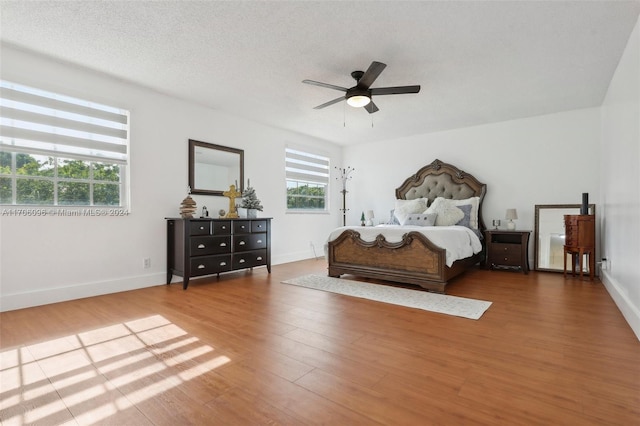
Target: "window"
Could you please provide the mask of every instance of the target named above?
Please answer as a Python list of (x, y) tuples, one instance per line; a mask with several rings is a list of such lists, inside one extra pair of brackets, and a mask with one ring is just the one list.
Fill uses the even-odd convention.
[(128, 188), (127, 179), (129, 132), (129, 111), (45, 91), (6, 81), (0, 81), (0, 205), (60, 206), (106, 206), (128, 208)]
[(325, 156), (287, 147), (285, 151), (286, 188), (287, 192), (287, 211), (305, 211), (328, 212), (329, 158)]

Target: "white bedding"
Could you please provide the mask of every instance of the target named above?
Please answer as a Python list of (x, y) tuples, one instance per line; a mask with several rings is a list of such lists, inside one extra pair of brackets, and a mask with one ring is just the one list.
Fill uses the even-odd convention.
[[(419, 232), (425, 235), (431, 242), (440, 247), (446, 249), (446, 265), (450, 267), (456, 260), (463, 259), (478, 253), (482, 250), (482, 245), (477, 235), (469, 228), (462, 226), (410, 226), (388, 225), (380, 225), (373, 227), (351, 226), (341, 227), (337, 228), (330, 233), (327, 242), (333, 240), (339, 236), (344, 230), (351, 229), (360, 233), (360, 238), (365, 241), (370, 242), (374, 241), (379, 234), (382, 234), (388, 242), (400, 242), (404, 234), (413, 231)], [(325, 244), (325, 255), (327, 252), (328, 244)]]

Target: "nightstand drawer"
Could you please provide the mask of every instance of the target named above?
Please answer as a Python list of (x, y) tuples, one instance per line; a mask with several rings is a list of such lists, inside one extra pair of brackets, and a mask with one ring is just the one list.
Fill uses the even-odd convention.
[(491, 245), (490, 254), (491, 262), (495, 264), (501, 265), (512, 266), (518, 266), (521, 264), (522, 254), (520, 245), (512, 244), (494, 243)]
[(522, 246), (517, 244), (512, 244), (494, 243), (491, 245), (490, 252), (492, 257), (496, 257), (498, 258), (507, 256), (511, 257), (515, 257), (519, 258), (522, 253)]

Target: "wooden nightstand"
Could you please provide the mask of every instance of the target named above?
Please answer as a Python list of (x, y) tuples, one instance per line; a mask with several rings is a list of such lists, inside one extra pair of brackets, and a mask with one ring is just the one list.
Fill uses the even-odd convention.
[(529, 270), (528, 261), (528, 243), (531, 230), (516, 230), (512, 231), (506, 230), (485, 230), (487, 257), (486, 267), (492, 269), (518, 269), (527, 274)]

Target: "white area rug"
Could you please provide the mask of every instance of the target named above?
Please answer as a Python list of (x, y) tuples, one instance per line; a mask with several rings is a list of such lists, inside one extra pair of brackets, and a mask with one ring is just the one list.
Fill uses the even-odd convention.
[(319, 275), (306, 275), (285, 281), (283, 283), (372, 300), (419, 309), (478, 320), (488, 308), (492, 302), (446, 295), (377, 284), (368, 283)]

